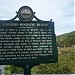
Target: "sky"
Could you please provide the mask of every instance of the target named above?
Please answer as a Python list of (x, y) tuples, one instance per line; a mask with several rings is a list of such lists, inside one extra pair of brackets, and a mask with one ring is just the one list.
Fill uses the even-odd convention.
[(56, 35), (59, 35), (73, 31), (75, 31), (75, 26), (74, 22), (75, 18), (74, 12), (75, 6), (74, 7), (75, 1), (73, 0), (0, 0), (0, 20), (8, 20), (13, 18), (14, 16), (15, 18), (16, 13), (15, 12), (19, 10), (20, 7), (24, 6), (28, 6), (32, 8), (33, 12), (36, 12), (36, 14), (35, 14), (39, 19), (47, 21), (51, 21), (49, 20), (52, 19), (55, 25), (55, 31)]

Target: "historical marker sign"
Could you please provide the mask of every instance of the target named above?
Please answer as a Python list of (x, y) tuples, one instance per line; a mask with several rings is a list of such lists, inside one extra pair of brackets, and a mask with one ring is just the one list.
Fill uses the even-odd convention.
[(16, 64), (24, 65), (25, 63), (29, 64), (34, 63), (32, 64), (36, 63), (37, 64), (44, 63), (57, 62), (58, 55), (57, 52), (56, 42), (56, 38), (54, 30), (54, 22), (48, 21), (31, 21), (27, 22), (21, 21), (15, 21), (11, 20), (13, 21), (0, 21), (0, 64), (7, 64), (5, 65), (9, 64), (18, 65)]
[(12, 22), (8, 21), (9, 22), (0, 22), (0, 62), (1, 64), (5, 63), (4, 64), (8, 63), (11, 64), (9, 63), (13, 64), (15, 62), (37, 62), (41, 63), (50, 62), (55, 62), (57, 61), (56, 57), (57, 59), (57, 51), (55, 39), (54, 28), (54, 23), (52, 22), (27, 22), (29, 23), (24, 22), (20, 22), (16, 21)]

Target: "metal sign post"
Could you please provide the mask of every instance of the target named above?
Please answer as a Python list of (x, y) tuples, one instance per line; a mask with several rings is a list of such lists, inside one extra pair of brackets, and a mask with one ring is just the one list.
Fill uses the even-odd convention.
[[(13, 19), (9, 20), (0, 20), (0, 64), (5, 65), (14, 65), (22, 67), (24, 70), (24, 74), (29, 75), (31, 75), (31, 68), (36, 65), (42, 63), (54, 63), (58, 61), (58, 53), (56, 45), (56, 38), (54, 28), (54, 22), (50, 21), (43, 21), (39, 19), (35, 16), (35, 14), (31, 8), (27, 6), (22, 6), (24, 7), (21, 7), (17, 13), (17, 14)], [(32, 20), (34, 18), (38, 21), (32, 21)], [(19, 20), (15, 20), (18, 16)]]
[(23, 69), (24, 69), (24, 75), (31, 75), (31, 69), (29, 65), (27, 63)]

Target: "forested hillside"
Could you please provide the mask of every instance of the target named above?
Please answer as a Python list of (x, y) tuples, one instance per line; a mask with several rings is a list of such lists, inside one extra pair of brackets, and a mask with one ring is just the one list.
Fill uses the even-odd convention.
[(61, 47), (65, 46), (69, 47), (70, 46), (75, 45), (75, 31), (72, 32), (60, 35), (56, 37), (57, 45), (57, 46), (61, 46)]

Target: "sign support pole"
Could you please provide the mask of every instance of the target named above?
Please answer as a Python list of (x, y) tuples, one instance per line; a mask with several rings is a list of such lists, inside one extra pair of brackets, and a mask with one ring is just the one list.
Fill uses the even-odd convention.
[(24, 75), (31, 75), (31, 68), (37, 65), (40, 65), (38, 64), (27, 64), (27, 63), (24, 65), (13, 65), (16, 66), (23, 68), (24, 72)]
[(31, 75), (31, 67), (27, 64), (23, 67), (24, 71), (24, 75)]

